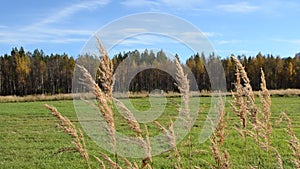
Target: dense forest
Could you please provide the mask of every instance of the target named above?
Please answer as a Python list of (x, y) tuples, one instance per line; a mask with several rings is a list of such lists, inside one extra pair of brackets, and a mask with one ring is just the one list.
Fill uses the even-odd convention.
[[(22, 48), (12, 48), (11, 53), (0, 56), (0, 95), (20, 95), (20, 96), (32, 94), (49, 94), (68, 93), (72, 92), (72, 80), (74, 73), (74, 69), (76, 61), (80, 63), (84, 61), (92, 63), (94, 65), (88, 70), (97, 72), (97, 67), (98, 58), (91, 56), (78, 56), (76, 59), (65, 54), (53, 54), (47, 55), (41, 50), (36, 49), (32, 52), (27, 52)], [(147, 91), (151, 91), (155, 89), (161, 89), (167, 91), (176, 91), (178, 90), (174, 83), (174, 78), (167, 73), (161, 70), (161, 68), (172, 70), (172, 60), (169, 60), (163, 50), (155, 52), (146, 50), (142, 51), (137, 50), (133, 51), (120, 53), (112, 57), (112, 63), (116, 69), (120, 63), (129, 60), (127, 67), (118, 74), (118, 81), (114, 86), (116, 91), (123, 91), (126, 81), (123, 82), (121, 77), (124, 76), (124, 72), (130, 73), (131, 69), (143, 66), (147, 69), (147, 64), (151, 63), (154, 67), (142, 71), (136, 74), (130, 79), (129, 90), (134, 92)], [(266, 77), (268, 89), (275, 89), (300, 88), (300, 55), (296, 54), (294, 57), (282, 58), (280, 56), (266, 55), (259, 53), (255, 56), (237, 56), (245, 67), (250, 78), (254, 90), (258, 90), (260, 85), (260, 67), (264, 70)], [(210, 81), (204, 65), (216, 58), (213, 54), (207, 57), (202, 54), (195, 54), (182, 63), (189, 67), (196, 80), (199, 90), (211, 90)], [(235, 67), (231, 58), (222, 58), (221, 60), (225, 71), (227, 90), (229, 91), (234, 88), (235, 76)]]

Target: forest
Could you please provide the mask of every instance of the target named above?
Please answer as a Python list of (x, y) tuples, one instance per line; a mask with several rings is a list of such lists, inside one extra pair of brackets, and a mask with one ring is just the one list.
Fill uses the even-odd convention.
[[(47, 94), (72, 93), (72, 79), (74, 74), (74, 70), (76, 62), (80, 63), (84, 61), (92, 63), (94, 65), (88, 70), (96, 72), (97, 77), (100, 75), (96, 68), (98, 61), (98, 57), (88, 55), (73, 57), (65, 53), (61, 54), (53, 54), (47, 55), (41, 50), (37, 49), (32, 52), (25, 51), (23, 47), (12, 49), (10, 54), (5, 54), (0, 56), (0, 95), (15, 95), (19, 96), (41, 94)], [(261, 68), (264, 70), (268, 89), (275, 89), (300, 88), (300, 55), (296, 54), (292, 57), (283, 58), (279, 56), (273, 56), (272, 54), (264, 55), (259, 52), (256, 56), (247, 56), (243, 55), (237, 57), (244, 66), (250, 78), (251, 84), (254, 90), (259, 90), (260, 84), (260, 76), (259, 72)], [(175, 80), (167, 73), (159, 69), (152, 68), (144, 70), (135, 75), (130, 81), (129, 90), (133, 92), (139, 92), (144, 91), (149, 92), (155, 89), (160, 89), (166, 91), (179, 91), (174, 84)], [(156, 67), (168, 67), (173, 61), (168, 58), (163, 50), (156, 52), (145, 49), (143, 52), (138, 50), (120, 53), (110, 58), (115, 70), (126, 58), (130, 57), (130, 66), (126, 70), (139, 66), (146, 66), (150, 63)], [(204, 65), (209, 62), (218, 57), (213, 54), (206, 56), (202, 53), (198, 53), (181, 62), (186, 65), (190, 70), (195, 78), (199, 91), (207, 91), (211, 90), (210, 81)], [(235, 67), (232, 59), (228, 57), (226, 58), (220, 58), (224, 68), (227, 90), (230, 91), (234, 88), (235, 76)], [(122, 80), (115, 84), (115, 90), (119, 91), (123, 91)]]

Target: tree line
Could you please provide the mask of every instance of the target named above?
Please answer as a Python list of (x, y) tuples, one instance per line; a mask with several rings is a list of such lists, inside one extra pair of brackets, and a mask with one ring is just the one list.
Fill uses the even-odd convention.
[[(254, 90), (259, 90), (261, 81), (260, 76), (260, 69), (263, 69), (267, 83), (267, 89), (275, 89), (300, 88), (300, 54), (296, 54), (292, 59), (292, 57), (282, 58), (279, 56), (274, 57), (272, 54), (263, 55), (259, 52), (256, 56), (250, 56), (248, 57), (244, 55), (237, 57), (244, 66), (247, 72), (252, 86)], [(196, 54), (188, 59), (186, 62), (187, 66), (191, 69), (197, 80), (201, 89), (210, 90), (209, 80), (204, 65), (207, 61), (202, 53), (202, 55)], [(235, 77), (235, 66), (233, 61), (231, 57), (222, 59), (221, 60), (225, 73), (227, 90), (229, 91), (234, 89)]]
[[(85, 55), (76, 57), (76, 59), (65, 54), (53, 54), (47, 55), (41, 50), (36, 49), (32, 52), (27, 52), (21, 47), (12, 49), (10, 54), (5, 54), (0, 56), (0, 95), (16, 95), (47, 94), (72, 93), (72, 80), (74, 73), (75, 63), (83, 63), (87, 68), (95, 77), (99, 75), (97, 72), (98, 61), (97, 57)], [(138, 92), (145, 91), (150, 92), (155, 89), (167, 91), (178, 91), (176, 86), (174, 77), (171, 72), (176, 72), (173, 60), (169, 59), (163, 50), (156, 52), (147, 49), (143, 51), (138, 50), (120, 53), (111, 58), (117, 80), (114, 86), (114, 90), (120, 92), (129, 90), (133, 92)], [(293, 57), (281, 58), (280, 56), (266, 55), (259, 53), (255, 56), (237, 56), (240, 61), (244, 65), (250, 79), (254, 90), (259, 90), (260, 82), (260, 68), (264, 70), (268, 87), (270, 89), (300, 88), (300, 55), (297, 54)], [(196, 85), (191, 82), (192, 90), (211, 90), (210, 80), (207, 72), (205, 66), (218, 57), (213, 54), (207, 57), (202, 54), (197, 53), (181, 63), (186, 65), (192, 73), (188, 76), (194, 76)], [(235, 67), (232, 59), (229, 57), (220, 59), (223, 66), (226, 79), (226, 86), (228, 91), (234, 90), (235, 74)]]
[(33, 53), (29, 52), (25, 52), (22, 46), (20, 49), (14, 48), (12, 49), (10, 54), (6, 54), (0, 57), (0, 95), (17, 95), (21, 96), (35, 94), (49, 94), (66, 93), (70, 93), (72, 88), (72, 82), (73, 72), (75, 64), (75, 59), (72, 57), (70, 57), (66, 54), (55, 54), (45, 55), (43, 51), (36, 49)]

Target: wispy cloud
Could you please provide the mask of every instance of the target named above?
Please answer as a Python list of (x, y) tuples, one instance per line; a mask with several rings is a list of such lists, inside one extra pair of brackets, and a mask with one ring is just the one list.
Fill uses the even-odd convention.
[(0, 29), (3, 29), (8, 27), (4, 25), (0, 25)]
[(186, 32), (180, 33), (180, 36), (185, 39), (190, 39), (202, 37), (202, 38), (217, 37), (222, 36), (222, 34), (221, 33), (213, 32), (209, 32), (193, 31), (190, 31)]
[(300, 45), (300, 39), (273, 39), (273, 41), (285, 43), (296, 44), (296, 45)]
[(59, 29), (48, 31), (50, 30), (44, 30), (47, 32), (39, 32), (27, 31), (7, 29), (6, 30), (0, 31), (0, 43), (9, 44), (21, 44), (26, 45), (24, 44), (43, 43), (63, 43), (80, 42), (84, 42), (88, 39), (88, 35), (91, 35), (92, 31), (85, 30)]
[(161, 2), (167, 6), (173, 7), (181, 9), (183, 8), (184, 9), (189, 9), (193, 8), (198, 7), (203, 3), (203, 0), (161, 0)]
[(126, 1), (122, 1), (121, 4), (128, 7), (136, 7), (151, 6), (158, 6), (159, 4), (158, 2), (150, 0), (124, 0)]
[(119, 45), (129, 46), (146, 45), (152, 45), (162, 43), (164, 43), (169, 40), (164, 37), (151, 35), (152, 34), (144, 34), (146, 35), (141, 35), (132, 37), (125, 39), (122, 41), (121, 41)]
[(174, 9), (188, 9), (190, 10), (200, 6), (204, 0), (183, 0), (185, 1), (179, 0), (125, 0), (121, 2), (121, 4), (130, 7), (148, 7), (152, 9), (154, 8), (159, 9), (171, 8)]
[(221, 33), (213, 32), (203, 32), (204, 36), (209, 37), (218, 37), (223, 35)]
[(80, 3), (76, 3), (66, 7), (60, 10), (56, 13), (55, 14), (48, 17), (33, 25), (31, 25), (31, 27), (42, 26), (47, 24), (56, 23), (62, 21), (67, 18), (76, 13), (82, 10), (89, 10), (97, 8), (97, 7), (106, 5), (111, 1), (107, 0), (87, 0)]
[(258, 51), (243, 49), (217, 49), (217, 55), (220, 55), (222, 57), (228, 57), (232, 54), (237, 55), (255, 56), (258, 52)]
[(79, 12), (86, 10), (96, 9), (98, 7), (104, 6), (110, 2), (110, 0), (85, 0), (75, 4), (75, 3), (60, 10), (56, 13), (47, 17), (36, 23), (25, 26), (18, 28), (11, 28), (0, 24), (0, 43), (9, 44), (21, 44), (46, 43), (58, 43), (58, 44), (62, 43), (83, 42), (87, 41), (90, 36), (92, 35), (93, 31), (91, 30), (76, 29), (70, 28), (53, 28), (55, 22), (55, 27), (57, 27), (57, 23), (59, 23)]
[(241, 40), (237, 40), (233, 39), (234, 40), (221, 40), (217, 41), (218, 44), (222, 45), (231, 44), (235, 44), (243, 42)]
[(247, 2), (237, 2), (239, 3), (226, 4), (218, 5), (217, 7), (218, 9), (226, 12), (237, 13), (248, 13), (256, 11), (261, 8), (258, 6), (252, 5)]

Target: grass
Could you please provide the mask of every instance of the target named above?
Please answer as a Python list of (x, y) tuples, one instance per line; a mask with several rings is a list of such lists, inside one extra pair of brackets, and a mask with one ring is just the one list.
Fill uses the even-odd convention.
[[(42, 106), (46, 103), (55, 106), (63, 115), (68, 117), (75, 125), (79, 127), (76, 114), (73, 107), (72, 101), (48, 101), (46, 102), (1, 103), (0, 104), (0, 168), (87, 168), (84, 159), (78, 153), (74, 153), (73, 146), (69, 143), (73, 140), (69, 136), (62, 132), (57, 127), (57, 120)], [(205, 168), (209, 167), (207, 163), (215, 164), (210, 148), (211, 144), (208, 140), (203, 145), (198, 142), (200, 131), (206, 117), (206, 113), (210, 106), (210, 97), (200, 97), (201, 106), (204, 110), (199, 115), (193, 127), (190, 135), (192, 142), (192, 166), (201, 166)], [(272, 97), (272, 103), (271, 110), (273, 114), (270, 122), (274, 124), (279, 117), (283, 110), (292, 120), (296, 136), (300, 138), (300, 117), (299, 113), (300, 107), (300, 97)], [(277, 147), (282, 157), (284, 168), (294, 168), (295, 166), (291, 160), (292, 152), (288, 147), (287, 138), (288, 136), (283, 128), (288, 124), (282, 123), (273, 128), (273, 133), (271, 138), (273, 146)], [(233, 128), (224, 145), (228, 151), (231, 157), (231, 168), (241, 168), (244, 160), (239, 157), (242, 152), (243, 141)], [(168, 103), (165, 112), (157, 119), (161, 124), (168, 124), (170, 117), (177, 115), (175, 109), (174, 102), (179, 102), (180, 98), (168, 98)], [(165, 153), (155, 157), (153, 157), (152, 168), (169, 168), (176, 162), (168, 158), (172, 153)], [(177, 146), (181, 153), (183, 166), (189, 164), (188, 157), (189, 155), (187, 143), (187, 137)], [(116, 114), (116, 130), (126, 134), (132, 134), (125, 121), (123, 121), (120, 115)], [(132, 101), (137, 109), (145, 110), (150, 105), (147, 98), (133, 98)], [(228, 101), (232, 100), (228, 96), (225, 108), (229, 113), (229, 127), (234, 128), (234, 123), (240, 120), (231, 111)], [(253, 144), (249, 144), (249, 154), (250, 164), (254, 164), (258, 162), (257, 155), (257, 147)], [(90, 153), (96, 153), (100, 149), (93, 141), (86, 137), (87, 147)], [(99, 168), (99, 164), (91, 157), (91, 168)], [(160, 131), (156, 128), (150, 126), (149, 131), (151, 135)], [(266, 158), (267, 154), (262, 154), (262, 166), (266, 166)], [(274, 168), (276, 168), (276, 161), (271, 161)], [(69, 148), (69, 152), (65, 150), (61, 148)], [(190, 99), (200, 99), (198, 97)]]

